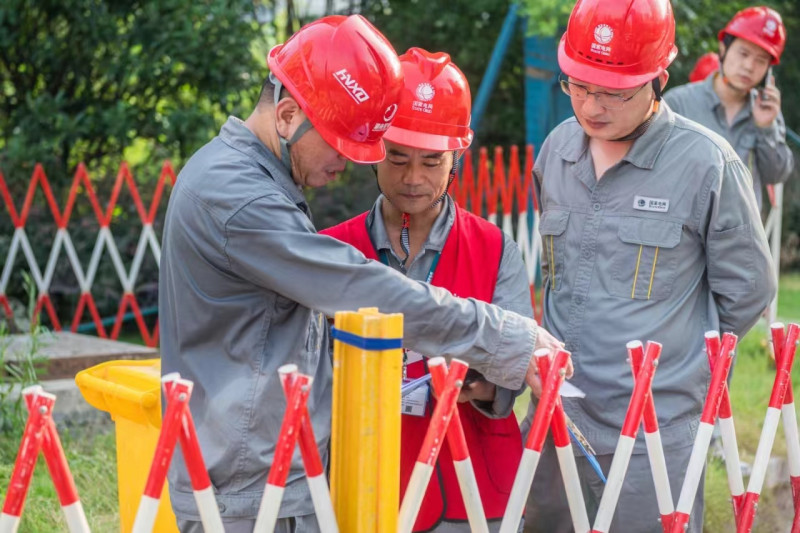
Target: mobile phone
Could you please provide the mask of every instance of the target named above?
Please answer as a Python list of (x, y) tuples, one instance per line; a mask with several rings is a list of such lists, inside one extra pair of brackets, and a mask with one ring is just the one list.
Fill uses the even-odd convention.
[(773, 70), (771, 66), (768, 69), (764, 78), (759, 86), (758, 90), (759, 100), (764, 101), (769, 100), (769, 96), (765, 92), (766, 87), (774, 86), (774, 79)]

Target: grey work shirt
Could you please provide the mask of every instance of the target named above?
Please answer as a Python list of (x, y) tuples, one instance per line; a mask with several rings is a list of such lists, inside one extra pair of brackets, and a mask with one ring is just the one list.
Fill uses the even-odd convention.
[[(443, 201), (443, 207), (433, 224), (427, 238), (419, 252), (407, 267), (403, 267), (391, 244), (382, 214), (382, 204), (384, 197), (380, 196), (367, 216), (366, 223), (369, 236), (374, 248), (387, 259), (389, 266), (415, 280), (424, 281), (429, 277), (434, 260), (443, 249), (455, 221), (455, 206), (451, 196), (446, 196)], [(503, 234), (503, 251), (499, 267), (492, 303), (500, 307), (528, 317), (533, 317), (533, 312), (527, 275), (519, 248), (513, 240)], [(511, 413), (515, 398), (522, 390), (513, 391), (498, 386), (494, 402), (472, 401), (473, 406), (487, 416), (494, 418), (505, 418)]]
[(673, 111), (701, 124), (724, 137), (732, 146), (752, 174), (754, 190), (759, 208), (762, 204), (762, 184), (772, 184), (783, 183), (789, 178), (794, 164), (792, 151), (786, 143), (786, 129), (783, 115), (779, 112), (772, 125), (766, 128), (761, 128), (756, 125), (752, 117), (752, 108), (755, 103), (755, 91), (753, 91), (747, 103), (737, 114), (729, 126), (726, 116), (725, 109), (713, 87), (714, 78), (719, 74), (713, 74), (702, 81), (677, 87), (665, 93), (664, 97)]
[[(164, 229), (159, 288), (162, 373), (177, 372), (195, 383), (190, 405), (202, 450), (223, 517), (252, 518), (256, 517), (286, 404), (276, 369), (291, 362), (314, 378), (308, 406), (320, 452), (326, 454), (330, 432), (332, 374), (325, 318), (313, 309), (331, 317), (336, 311), (378, 306), (382, 312), (404, 312), (405, 346), (421, 353), (462, 358), (496, 384), (512, 389), (521, 387), (536, 340), (536, 324), (533, 320), (472, 299), (456, 299), (444, 289), (413, 281), (335, 239), (316, 234), (304, 196), (279, 161), (239, 119), (230, 118), (216, 137), (193, 156), (180, 173), (169, 202)], [(280, 513), (281, 517), (311, 514), (313, 509), (299, 454), (295, 453)], [(199, 520), (188, 476), (179, 451), (171, 464), (169, 478), (172, 503), (178, 519)]]
[[(540, 232), (543, 246), (544, 327), (567, 344), (575, 367), (571, 382), (585, 391), (586, 399), (562, 398), (566, 410), (600, 455), (614, 452), (634, 385), (628, 362), (625, 343), (634, 340), (662, 342), (663, 350), (652, 386), (665, 449), (692, 443), (707, 390), (710, 373), (704, 350), (704, 333), (708, 330), (729, 331), (741, 336), (756, 322), (775, 294), (776, 280), (747, 169), (726, 141), (711, 131), (674, 113), (664, 104), (646, 132), (636, 140), (625, 157), (597, 181), (587, 135), (573, 117), (560, 125), (546, 138), (533, 169), (541, 200)], [(635, 451), (645, 452), (641, 431)]]

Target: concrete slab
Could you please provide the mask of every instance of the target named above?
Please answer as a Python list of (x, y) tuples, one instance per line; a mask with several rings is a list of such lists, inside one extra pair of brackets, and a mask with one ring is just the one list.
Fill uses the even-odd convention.
[[(134, 344), (67, 332), (50, 332), (39, 335), (37, 339), (37, 354), (46, 360), (40, 379), (45, 380), (72, 379), (79, 371), (110, 360), (137, 359), (147, 359), (160, 357), (157, 349)], [(28, 357), (32, 349), (32, 340), (30, 335), (9, 335), (6, 339), (0, 340), (4, 347), (6, 361), (13, 362)]]

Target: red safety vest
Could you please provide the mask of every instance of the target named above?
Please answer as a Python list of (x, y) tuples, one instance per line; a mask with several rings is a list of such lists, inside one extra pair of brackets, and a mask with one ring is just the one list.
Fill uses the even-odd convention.
[[(492, 302), (503, 248), (503, 235), (496, 226), (456, 206), (455, 222), (449, 234), (431, 282), (460, 297), (471, 297), (488, 302)], [(487, 519), (502, 519), (522, 454), (522, 437), (514, 413), (503, 419), (488, 419), (468, 402), (458, 404), (459, 412)], [(413, 532), (430, 531), (443, 520), (454, 521), (466, 521), (467, 516), (449, 449), (446, 445), (441, 448), (436, 470), (431, 478)], [(435, 403), (431, 401), (425, 417), (402, 415), (401, 446), (401, 498), (405, 491), (425, 435)], [(368, 258), (378, 260), (378, 255), (371, 242), (366, 225), (367, 212), (343, 223), (320, 232), (355, 246)], [(419, 377), (427, 372), (424, 364), (412, 365), (407, 368), (409, 378)]]

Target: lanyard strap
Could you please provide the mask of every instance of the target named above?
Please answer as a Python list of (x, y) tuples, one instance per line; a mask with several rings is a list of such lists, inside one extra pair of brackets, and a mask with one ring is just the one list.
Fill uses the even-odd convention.
[[(441, 256), (441, 252), (436, 252), (430, 268), (425, 280), (426, 284), (431, 282)], [(379, 256), (381, 261), (384, 265), (389, 266), (388, 256), (385, 250), (381, 250)]]

